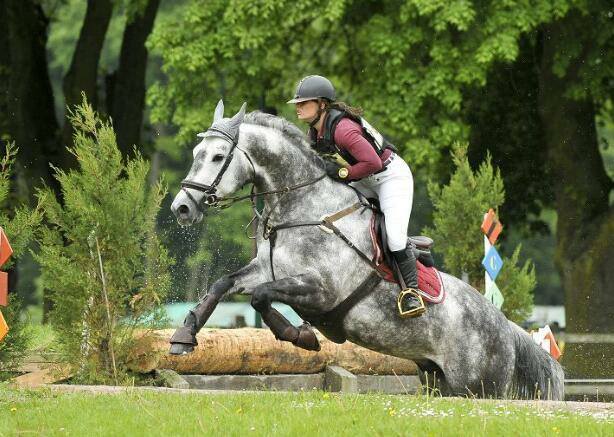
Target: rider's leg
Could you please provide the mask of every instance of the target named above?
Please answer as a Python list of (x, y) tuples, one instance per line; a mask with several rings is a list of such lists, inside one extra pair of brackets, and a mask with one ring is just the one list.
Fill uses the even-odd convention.
[(321, 285), (317, 280), (313, 280), (307, 275), (300, 275), (296, 277), (290, 277), (262, 284), (255, 288), (252, 294), (252, 305), (262, 316), (263, 320), (279, 340), (292, 342), (296, 346), (309, 350), (320, 351), (320, 344), (309, 324), (304, 324), (299, 327), (295, 327), (280, 313), (271, 306), (272, 301), (282, 302), (295, 307), (316, 312), (324, 312), (324, 300), (326, 295), (323, 291)]
[(400, 297), (399, 305), (403, 307), (402, 314), (409, 316), (415, 316), (421, 314), (425, 309), (423, 301), (415, 291), (418, 287), (416, 260), (412, 248), (407, 246), (407, 230), (413, 202), (413, 177), (409, 168), (403, 160), (397, 157), (390, 165), (388, 169), (380, 174), (382, 176), (375, 175), (374, 187), (378, 193), (381, 208), (386, 218), (386, 231), (388, 239), (388, 245), (397, 264), (399, 272), (405, 283), (406, 288)]

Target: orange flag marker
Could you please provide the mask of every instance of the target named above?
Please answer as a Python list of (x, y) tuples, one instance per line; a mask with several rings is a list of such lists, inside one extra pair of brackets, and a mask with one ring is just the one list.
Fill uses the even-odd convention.
[(481, 226), (481, 229), (488, 239), (493, 246), (502, 230), (503, 226), (499, 221), (493, 209), (491, 208), (486, 215)]
[(0, 342), (5, 337), (9, 330), (9, 328), (3, 316), (1, 310), (0, 313)]
[(11, 255), (12, 255), (13, 251), (6, 235), (0, 226), (0, 266), (4, 265)]
[(8, 274), (5, 272), (0, 272), (0, 306), (7, 306), (8, 302)]
[[(0, 226), (0, 267), (5, 264), (12, 254), (13, 252), (7, 237)], [(0, 305), (6, 306), (8, 303), (8, 274), (5, 272), (0, 272)], [(1, 312), (0, 313), (0, 342), (5, 337), (9, 330), (9, 328)]]
[(559, 348), (552, 332), (548, 324), (543, 328), (541, 328), (531, 334), (534, 341), (547, 352), (551, 354), (554, 359), (559, 360), (562, 354), (560, 348)]

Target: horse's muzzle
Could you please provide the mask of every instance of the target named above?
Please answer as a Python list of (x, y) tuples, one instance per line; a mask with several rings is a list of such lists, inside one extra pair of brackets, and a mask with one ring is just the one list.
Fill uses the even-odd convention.
[[(189, 226), (202, 220), (203, 216), (203, 212), (196, 208), (190, 200), (186, 199), (176, 198), (173, 202), (171, 206), (171, 211), (175, 216), (179, 224), (183, 226)], [(206, 204), (200, 209), (207, 208)]]

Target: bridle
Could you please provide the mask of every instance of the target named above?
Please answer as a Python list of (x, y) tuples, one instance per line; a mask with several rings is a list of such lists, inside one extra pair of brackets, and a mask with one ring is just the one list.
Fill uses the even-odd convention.
[(246, 152), (238, 147), (238, 135), (233, 137), (224, 131), (210, 126), (207, 132), (211, 131), (227, 140), (231, 145), (230, 150), (220, 170), (211, 185), (208, 185), (186, 179), (182, 180), (181, 184), (181, 188), (187, 196), (200, 212), (205, 214), (200, 204), (187, 189), (188, 188), (204, 193), (203, 202), (206, 206), (222, 209), (228, 208), (235, 203), (244, 200), (249, 199), (254, 203), (257, 196), (265, 196), (270, 194), (285, 193), (316, 183), (326, 177), (325, 173), (313, 180), (275, 190), (260, 192), (255, 192), (253, 186), (250, 195), (239, 196), (221, 197), (216, 193), (217, 187), (232, 161), (235, 149), (241, 150), (252, 167), (254, 178), (256, 177), (256, 170), (252, 160)]
[[(199, 202), (192, 196), (186, 188), (193, 189), (204, 193), (204, 203), (208, 206), (216, 207), (219, 203), (221, 198), (216, 193), (218, 186), (224, 174), (228, 168), (233, 158), (234, 152), (238, 145), (237, 136), (233, 137), (223, 130), (211, 127), (208, 131), (214, 131), (216, 136), (220, 136), (228, 141), (231, 145), (230, 150), (220, 170), (211, 185), (208, 185), (186, 179), (182, 180), (181, 187), (188, 197), (202, 214), (204, 212), (201, 207)], [(253, 168), (253, 164), (246, 153), (244, 152), (250, 162)]]

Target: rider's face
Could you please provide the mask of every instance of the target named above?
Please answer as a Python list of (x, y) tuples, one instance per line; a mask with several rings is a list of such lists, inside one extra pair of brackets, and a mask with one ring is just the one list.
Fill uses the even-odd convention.
[(318, 100), (310, 100), (309, 101), (299, 102), (295, 104), (298, 119), (306, 122), (310, 122), (316, 118), (318, 110)]

